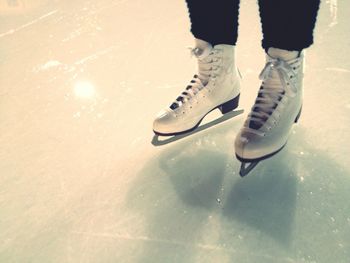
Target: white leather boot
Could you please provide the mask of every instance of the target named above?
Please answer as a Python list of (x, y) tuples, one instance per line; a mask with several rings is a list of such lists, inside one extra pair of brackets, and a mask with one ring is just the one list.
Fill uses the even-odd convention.
[[(273, 51), (277, 51), (277, 55), (273, 57), (266, 55), (266, 64), (260, 76), (262, 83), (254, 105), (245, 122), (243, 127), (238, 134), (235, 141), (235, 151), (237, 159), (242, 162), (241, 172), (241, 176), (246, 175), (259, 161), (270, 157), (282, 149), (287, 141), (292, 125), (297, 122), (301, 112), (303, 92), (303, 72), (304, 56), (303, 52), (297, 52), (294, 59), (284, 60), (283, 58), (293, 57), (293, 54), (282, 50), (274, 49)], [(251, 166), (245, 167), (245, 163), (250, 163)], [(269, 52), (270, 54), (275, 52)]]
[(217, 108), (224, 114), (238, 107), (240, 88), (240, 78), (235, 61), (235, 46), (222, 44), (212, 47), (209, 43), (202, 40), (196, 40), (196, 47), (192, 49), (192, 53), (198, 60), (198, 71), (184, 91), (180, 95), (171, 105), (160, 112), (154, 121), (153, 126), (154, 134), (167, 136), (180, 134), (191, 131), (198, 127), (201, 121), (208, 113)]

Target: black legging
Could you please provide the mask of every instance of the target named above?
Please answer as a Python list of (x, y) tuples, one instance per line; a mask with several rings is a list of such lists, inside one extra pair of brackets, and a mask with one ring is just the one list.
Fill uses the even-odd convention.
[[(263, 33), (262, 47), (266, 50), (270, 47), (280, 48), (281, 49), (301, 51), (303, 49), (308, 47), (313, 44), (313, 32), (319, 7), (320, 0), (258, 0)], [(186, 0), (189, 12), (191, 23), (191, 31), (194, 37), (207, 41), (213, 45), (220, 44), (226, 44), (235, 45), (237, 40), (238, 26), (239, 0)]]

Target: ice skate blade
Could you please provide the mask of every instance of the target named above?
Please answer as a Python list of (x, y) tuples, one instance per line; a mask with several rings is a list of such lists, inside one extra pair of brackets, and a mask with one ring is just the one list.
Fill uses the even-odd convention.
[(241, 177), (242, 177), (246, 176), (249, 172), (255, 168), (255, 166), (260, 162), (256, 161), (258, 162), (249, 162), (251, 163), (243, 162), (241, 164), (240, 171), (239, 173)]
[(301, 115), (302, 109), (302, 105), (301, 107), (298, 114), (295, 119), (294, 123), (298, 123), (299, 119)]
[[(159, 133), (155, 132), (155, 136), (154, 134), (151, 144), (155, 146), (161, 146), (169, 143), (174, 142), (179, 140), (207, 129), (217, 124), (223, 123), (224, 122), (243, 113), (244, 111), (243, 109), (239, 109), (227, 113), (219, 118), (209, 122), (200, 126), (201, 121), (193, 128), (187, 131), (181, 133), (175, 134), (171, 137), (168, 136), (170, 135), (163, 135)], [(161, 136), (164, 136), (169, 137), (163, 140), (159, 140), (160, 135)]]
[[(287, 142), (281, 147), (281, 148), (274, 152), (256, 159), (246, 159), (241, 157), (236, 154), (236, 158), (241, 162), (240, 175), (242, 177), (246, 176), (246, 175), (252, 171), (259, 162), (270, 158), (277, 154), (278, 153), (286, 146)], [(249, 164), (248, 166), (244, 166), (247, 164)]]

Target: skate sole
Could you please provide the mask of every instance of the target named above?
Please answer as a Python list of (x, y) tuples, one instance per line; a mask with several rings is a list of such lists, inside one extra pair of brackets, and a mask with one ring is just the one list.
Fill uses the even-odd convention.
[(195, 126), (187, 130), (179, 132), (171, 133), (164, 133), (158, 132), (154, 130), (153, 131), (156, 135), (161, 136), (171, 136), (182, 135), (193, 131), (198, 128), (203, 119), (211, 112), (217, 109), (219, 109), (222, 113), (224, 115), (229, 112), (232, 111), (238, 107), (240, 94), (239, 93), (236, 97), (224, 103), (217, 106), (205, 114), (199, 121)]
[(277, 150), (276, 151), (261, 157), (257, 158), (249, 159), (240, 157), (240, 156), (236, 154), (236, 158), (240, 161), (246, 163), (259, 162), (263, 160), (265, 160), (273, 156), (278, 153), (285, 147), (287, 143), (285, 143), (282, 147)]
[(162, 136), (154, 135), (151, 144), (155, 146), (160, 146), (175, 142), (176, 141), (183, 139), (187, 137), (195, 135), (197, 133), (202, 132), (212, 127), (223, 123), (243, 113), (245, 111), (242, 109), (236, 109), (232, 111), (225, 114), (220, 117), (213, 120), (205, 123), (206, 124), (201, 125), (196, 129), (190, 132), (185, 133), (181, 135), (173, 136), (162, 137), (162, 139), (159, 138)]

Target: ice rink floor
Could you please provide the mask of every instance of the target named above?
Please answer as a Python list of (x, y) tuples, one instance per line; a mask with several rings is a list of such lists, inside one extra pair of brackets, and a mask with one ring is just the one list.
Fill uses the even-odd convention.
[[(74, 1), (62, 0), (0, 0), (0, 263), (102, 262), (151, 262), (288, 263), (350, 263), (350, 257), (350, 17), (350, 3), (345, 0), (322, 1), (315, 33), (315, 45), (308, 49), (306, 56), (305, 95), (303, 112), (299, 124), (294, 127), (287, 147), (275, 157), (260, 164), (245, 178), (238, 177), (239, 163), (234, 157), (233, 141), (255, 98), (259, 85), (258, 75), (264, 65), (264, 53), (260, 47), (261, 33), (256, 0), (242, 0), (237, 54), (239, 67), (243, 76), (241, 108), (244, 112), (224, 122), (192, 135), (163, 145), (154, 145), (152, 122), (158, 111), (170, 104), (185, 87), (194, 74), (196, 60), (190, 57), (187, 47), (193, 45), (185, 1), (125, 0)], [(221, 115), (214, 111), (204, 122), (210, 122)]]

